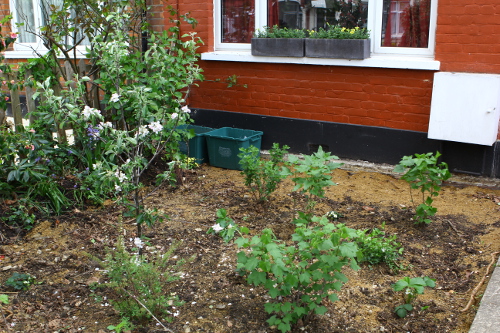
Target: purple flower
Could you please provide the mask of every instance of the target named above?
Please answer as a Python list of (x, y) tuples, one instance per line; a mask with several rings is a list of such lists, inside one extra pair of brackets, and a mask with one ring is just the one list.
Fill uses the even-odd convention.
[(88, 135), (89, 136), (91, 140), (98, 140), (100, 136), (98, 128), (93, 128), (92, 125), (89, 125), (87, 129)]

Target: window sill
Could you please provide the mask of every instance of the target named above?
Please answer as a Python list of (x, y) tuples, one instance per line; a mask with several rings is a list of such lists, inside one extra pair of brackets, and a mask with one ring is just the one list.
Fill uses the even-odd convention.
[(312, 58), (304, 57), (300, 58), (286, 57), (272, 57), (252, 56), (249, 50), (244, 50), (240, 51), (216, 51), (201, 54), (201, 59), (209, 61), (224, 61), (247, 62), (272, 63), (288, 63), (295, 64), (318, 65), (340, 66), (361, 67), (388, 68), (423, 70), (434, 70), (436, 71), (440, 69), (440, 62), (432, 58), (412, 56), (396, 55), (373, 55), (369, 58), (362, 60), (331, 59), (321, 58)]

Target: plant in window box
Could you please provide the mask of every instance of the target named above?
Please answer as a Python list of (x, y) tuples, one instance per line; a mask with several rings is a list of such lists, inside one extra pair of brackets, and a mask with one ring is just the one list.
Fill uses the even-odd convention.
[(295, 29), (281, 28), (276, 25), (272, 27), (265, 27), (256, 31), (254, 34), (254, 38), (251, 39), (251, 51), (253, 56), (273, 56), (296, 57), (304, 57), (304, 40), (306, 36), (305, 30)]
[(317, 31), (309, 31), (309, 37), (305, 42), (305, 57), (331, 58), (354, 59), (362, 60), (369, 57), (370, 53), (370, 46), (369, 31), (365, 28), (356, 27), (351, 29), (338, 26), (330, 27), (329, 25), (328, 29), (321, 28)]

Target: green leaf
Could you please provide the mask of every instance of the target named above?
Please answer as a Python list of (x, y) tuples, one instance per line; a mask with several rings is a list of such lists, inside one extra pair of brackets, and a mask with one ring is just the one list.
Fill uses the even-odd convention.
[(4, 304), (9, 304), (9, 302), (8, 295), (2, 294), (0, 294), (0, 302)]

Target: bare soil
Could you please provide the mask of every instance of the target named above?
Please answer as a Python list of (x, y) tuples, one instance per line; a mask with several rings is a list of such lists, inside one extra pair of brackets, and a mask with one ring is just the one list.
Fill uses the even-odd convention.
[[(435, 202), (438, 212), (430, 225), (416, 226), (411, 219), (413, 214), (408, 184), (391, 174), (347, 168), (334, 171), (334, 180), (339, 184), (328, 189), (326, 198), (317, 204), (316, 216), (334, 210), (345, 215), (340, 221), (350, 227), (362, 229), (380, 228), (384, 221), (387, 235), (396, 234), (404, 249), (403, 265), (410, 267), (394, 275), (385, 265), (370, 267), (365, 265), (358, 271), (345, 270), (349, 280), (339, 294), (340, 301), (325, 304), (329, 310), (324, 316), (317, 316), (294, 327), (293, 332), (468, 332), (486, 284), (479, 289), (470, 310), (462, 311), (492, 260), (491, 254), (500, 250), (500, 188), (493, 181), (493, 186), (469, 186), (456, 177), (445, 185)], [(248, 285), (235, 271), (237, 248), (231, 244), (224, 244), (218, 236), (206, 234), (207, 229), (214, 224), (216, 210), (224, 207), (237, 223), (249, 227), (252, 235), (271, 227), (280, 238), (287, 239), (293, 231), (292, 219), (302, 203), (300, 196), (291, 193), (293, 186), (290, 182), (283, 183), (266, 206), (256, 203), (245, 187), (239, 171), (221, 169), (204, 165), (200, 169), (184, 174), (184, 183), (176, 188), (165, 187), (155, 193), (148, 201), (149, 207), (155, 207), (169, 215), (170, 220), (145, 230), (154, 249), (162, 251), (178, 240), (183, 241), (174, 254), (179, 258), (195, 256), (195, 260), (183, 268), (184, 278), (164, 287), (171, 292), (175, 292), (186, 303), (178, 308), (179, 314), (172, 323), (164, 323), (170, 332), (276, 332), (265, 323), (268, 316), (263, 305), (268, 299), (265, 290)], [(12, 302), (1, 309), (0, 332), (108, 332), (107, 326), (120, 323), (120, 317), (109, 303), (107, 290), (91, 291), (90, 284), (105, 280), (98, 263), (91, 260), (85, 253), (104, 258), (106, 247), (113, 247), (117, 238), (120, 209), (109, 200), (104, 207), (89, 207), (76, 209), (64, 215), (42, 220), (26, 235), (4, 226), (1, 231), (0, 262), (0, 293), (12, 292), (2, 284), (15, 272), (32, 274), (38, 282), (27, 291), (8, 294)], [(398, 318), (393, 311), (396, 305), (402, 304), (402, 295), (393, 291), (391, 285), (404, 276), (427, 276), (436, 279), (437, 286), (418, 298), (414, 311), (404, 319)], [(165, 332), (154, 320), (133, 332)], [(126, 245), (132, 247), (136, 227), (130, 223), (125, 226)], [(8, 209), (5, 201), (0, 207), (0, 214)]]

